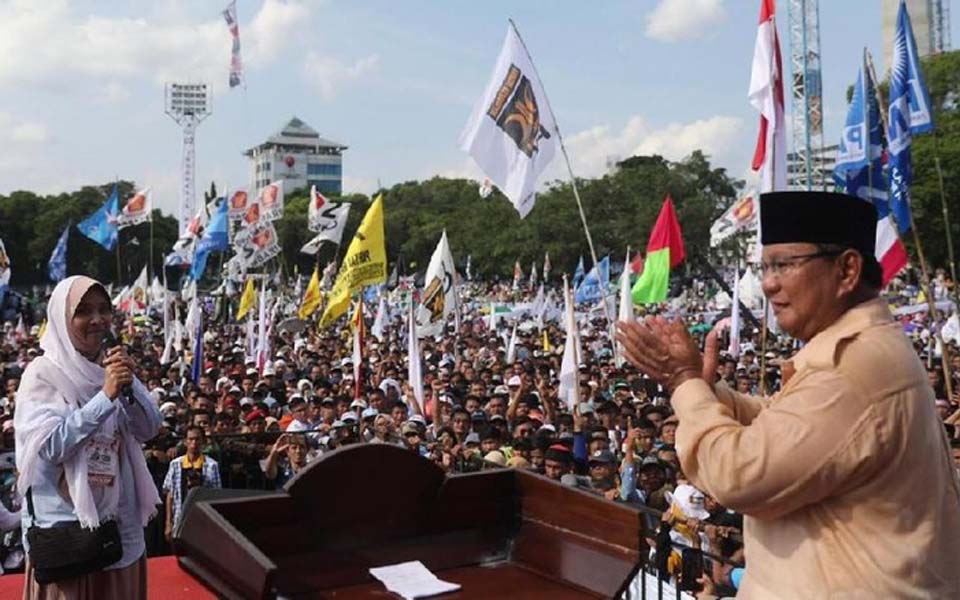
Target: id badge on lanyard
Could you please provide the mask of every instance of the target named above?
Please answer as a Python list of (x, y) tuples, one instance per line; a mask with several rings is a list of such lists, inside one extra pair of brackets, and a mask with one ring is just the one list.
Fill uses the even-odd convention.
[(108, 487), (113, 485), (118, 474), (119, 448), (119, 438), (115, 436), (100, 435), (98, 434), (89, 439), (87, 443), (87, 457), (88, 481), (91, 486)]

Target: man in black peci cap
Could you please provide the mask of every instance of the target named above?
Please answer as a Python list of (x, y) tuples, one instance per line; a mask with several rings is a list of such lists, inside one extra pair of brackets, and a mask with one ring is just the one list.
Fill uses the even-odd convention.
[(778, 394), (766, 398), (737, 393), (715, 381), (718, 361), (717, 332), (708, 335), (703, 357), (681, 322), (649, 317), (645, 322), (619, 323), (619, 337), (631, 362), (669, 389), (678, 419), (677, 446), (685, 475), (699, 488), (746, 517), (745, 548), (749, 561), (737, 598), (866, 597), (960, 597), (960, 570), (955, 567), (960, 550), (960, 487), (942, 425), (936, 418), (933, 393), (916, 353), (879, 293), (882, 273), (874, 255), (877, 215), (873, 205), (853, 196), (815, 192), (784, 192), (761, 195), (762, 288), (782, 331), (806, 343), (784, 368), (783, 387)]

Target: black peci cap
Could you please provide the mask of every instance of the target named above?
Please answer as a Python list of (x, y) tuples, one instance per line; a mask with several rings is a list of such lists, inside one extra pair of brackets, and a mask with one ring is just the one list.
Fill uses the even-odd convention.
[(873, 256), (875, 252), (877, 217), (876, 208), (870, 203), (858, 197), (840, 193), (795, 191), (791, 192), (774, 192), (762, 194), (760, 198), (761, 244), (766, 245), (785, 243), (797, 243), (834, 244), (858, 250), (865, 256)]

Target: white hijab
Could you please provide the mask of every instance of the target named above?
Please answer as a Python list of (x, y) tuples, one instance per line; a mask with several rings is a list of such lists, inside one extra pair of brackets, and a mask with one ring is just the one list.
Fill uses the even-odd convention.
[[(106, 296), (101, 284), (86, 276), (73, 276), (63, 280), (55, 287), (47, 307), (47, 330), (39, 343), (45, 354), (31, 362), (24, 372), (17, 395), (18, 402), (15, 415), (16, 457), (19, 472), (18, 490), (23, 496), (36, 479), (40, 450), (56, 427), (74, 411), (82, 407), (102, 389), (105, 376), (103, 367), (85, 358), (74, 346), (70, 338), (69, 323), (82, 297), (92, 288), (99, 287)], [(80, 524), (85, 527), (96, 528), (101, 521), (116, 518), (120, 489), (119, 473), (112, 486), (90, 488), (87, 470), (88, 446), (83, 444), (62, 465), (69, 495)], [(140, 516), (144, 527), (155, 512), (160, 500), (140, 447), (116, 409), (95, 433), (110, 436), (119, 433), (121, 440), (120, 452), (126, 454), (132, 467)]]

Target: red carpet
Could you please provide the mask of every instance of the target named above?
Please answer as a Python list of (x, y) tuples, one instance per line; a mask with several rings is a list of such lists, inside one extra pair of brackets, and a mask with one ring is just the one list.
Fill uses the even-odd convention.
[[(215, 600), (216, 596), (208, 590), (188, 573), (180, 568), (174, 556), (148, 558), (148, 599), (153, 600), (172, 600), (182, 598), (188, 598), (192, 600)], [(0, 599), (16, 599), (22, 596), (24, 575), (20, 574), (0, 575)]]

